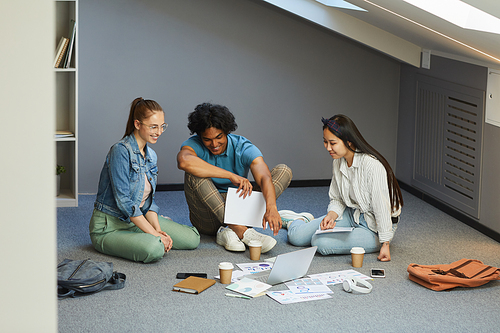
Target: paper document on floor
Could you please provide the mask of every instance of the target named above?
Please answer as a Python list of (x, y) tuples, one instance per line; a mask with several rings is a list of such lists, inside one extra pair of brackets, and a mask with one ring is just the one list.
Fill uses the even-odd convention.
[(286, 304), (302, 302), (333, 298), (328, 294), (317, 293), (304, 295), (299, 294), (295, 294), (292, 290), (285, 290), (283, 291), (276, 291), (266, 292), (267, 295), (281, 304)]
[(298, 279), (285, 283), (290, 290), (296, 294), (302, 294), (325, 293), (333, 293), (333, 291), (318, 278), (305, 278), (301, 279)]
[(339, 271), (324, 273), (308, 275), (311, 278), (319, 279), (323, 284), (328, 285), (332, 285), (342, 283), (347, 276), (355, 276), (363, 280), (374, 280), (370, 277), (365, 275), (358, 272), (354, 270), (342, 270), (344, 271)]
[(266, 262), (263, 262), (259, 263), (246, 263), (236, 264), (244, 273), (245, 275), (250, 274), (252, 274), (268, 270), (271, 270), (273, 266), (273, 263)]
[(247, 278), (242, 278), (241, 280), (226, 287), (226, 289), (232, 290), (232, 291), (240, 293), (247, 296), (254, 297), (260, 296), (259, 294), (272, 287), (271, 285), (261, 282)]

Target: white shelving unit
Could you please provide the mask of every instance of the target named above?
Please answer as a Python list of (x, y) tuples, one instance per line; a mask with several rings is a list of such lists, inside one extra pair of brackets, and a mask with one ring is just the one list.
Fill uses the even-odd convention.
[(78, 0), (55, 0), (56, 21), (55, 28), (54, 45), (57, 45), (61, 37), (69, 38), (72, 18), (76, 23), (76, 33), (71, 60), (70, 64), (68, 68), (54, 68), (56, 85), (56, 130), (61, 131), (69, 131), (73, 133), (71, 137), (55, 138), (56, 150), (56, 163), (65, 167), (67, 171), (60, 175), (60, 192), (56, 199), (56, 203), (57, 207), (74, 207), (78, 206), (78, 45), (79, 41), (78, 34), (79, 29), (78, 14)]

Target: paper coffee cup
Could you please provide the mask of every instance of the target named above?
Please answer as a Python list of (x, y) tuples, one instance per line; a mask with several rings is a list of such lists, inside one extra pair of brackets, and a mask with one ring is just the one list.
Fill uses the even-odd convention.
[(248, 243), (250, 254), (250, 259), (256, 261), (260, 260), (261, 251), (262, 247), (262, 243), (261, 242), (256, 240), (253, 240)]
[(229, 284), (231, 283), (233, 267), (233, 264), (229, 262), (221, 262), (219, 265), (220, 283), (223, 284)]
[(352, 266), (358, 268), (362, 267), (363, 263), (364, 254), (365, 252), (364, 248), (360, 247), (353, 247), (350, 252), (351, 252)]

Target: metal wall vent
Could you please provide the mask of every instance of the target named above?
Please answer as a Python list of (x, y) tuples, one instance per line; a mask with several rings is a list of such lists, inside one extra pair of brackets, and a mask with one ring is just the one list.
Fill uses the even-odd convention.
[(418, 74), (417, 81), (417, 96), (416, 117), (415, 150), (413, 165), (413, 176), (412, 185), (456, 208), (478, 219), (479, 217), (480, 182), (482, 143), (482, 135), (484, 108), (484, 98), (485, 92), (479, 90), (424, 76)]

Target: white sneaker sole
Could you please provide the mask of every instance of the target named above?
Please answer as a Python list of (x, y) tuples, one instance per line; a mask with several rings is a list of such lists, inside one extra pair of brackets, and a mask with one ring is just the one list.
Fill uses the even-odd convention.
[(228, 245), (224, 244), (224, 242), (217, 240), (216, 239), (216, 243), (221, 246), (223, 246), (226, 250), (234, 252), (244, 252), (246, 249), (245, 245), (243, 242), (239, 243), (235, 243), (242, 246), (235, 246), (231, 247)]
[(305, 222), (309, 222), (314, 219), (314, 216), (312, 214), (305, 212), (297, 213), (293, 211), (287, 210), (281, 210), (278, 212), (282, 218), (295, 220), (298, 219), (307, 219), (309, 220)]

